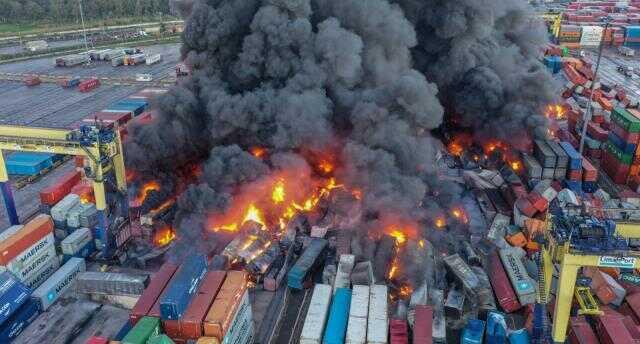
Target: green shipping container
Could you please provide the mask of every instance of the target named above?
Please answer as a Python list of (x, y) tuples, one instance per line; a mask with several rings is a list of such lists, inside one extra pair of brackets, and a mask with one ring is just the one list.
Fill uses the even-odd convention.
[(568, 47), (563, 47), (562, 50), (562, 57), (566, 57), (570, 56), (570, 51)]
[(615, 107), (612, 112), (611, 119), (620, 126), (627, 131), (631, 133), (640, 133), (640, 119), (636, 117), (629, 112), (625, 109), (620, 107)]
[(608, 151), (624, 164), (631, 165), (633, 161), (633, 154), (626, 154), (615, 146), (609, 142), (608, 141), (606, 145), (607, 147), (607, 151)]
[(148, 342), (148, 344), (174, 344), (176, 343), (167, 336), (163, 334), (163, 335), (156, 336), (151, 338)]
[(138, 321), (138, 322), (127, 334), (123, 339), (121, 343), (124, 344), (147, 344), (150, 338), (158, 335), (160, 331), (160, 322), (159, 318), (151, 317), (144, 317)]

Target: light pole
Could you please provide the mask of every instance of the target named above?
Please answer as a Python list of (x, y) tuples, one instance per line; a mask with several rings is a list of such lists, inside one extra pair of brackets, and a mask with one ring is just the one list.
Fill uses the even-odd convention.
[(595, 70), (593, 80), (591, 84), (590, 91), (590, 96), (589, 101), (587, 105), (587, 109), (583, 118), (583, 124), (580, 141), (579, 152), (581, 154), (583, 154), (585, 139), (587, 132), (588, 123), (592, 120), (592, 104), (594, 95), (594, 91), (600, 65), (604, 44), (604, 39), (606, 31), (610, 25), (608, 19), (605, 24), (599, 46), (598, 52), (598, 56)]
[(82, 4), (82, 0), (78, 0), (79, 4), (80, 13), (83, 31), (84, 41), (86, 51), (88, 52), (88, 47), (86, 31), (84, 20), (83, 9)]

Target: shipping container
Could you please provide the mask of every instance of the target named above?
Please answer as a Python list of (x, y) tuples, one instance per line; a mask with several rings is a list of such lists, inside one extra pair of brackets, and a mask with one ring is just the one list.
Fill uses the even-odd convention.
[(149, 281), (149, 277), (145, 275), (125, 273), (107, 272), (97, 272), (89, 271), (89, 272), (80, 272), (76, 278), (76, 291), (81, 293), (100, 294), (133, 296), (142, 295)]
[(5, 158), (5, 163), (8, 175), (36, 175), (43, 170), (52, 166), (53, 164), (53, 154), (45, 153), (17, 152), (11, 154)]
[(225, 279), (226, 273), (223, 271), (208, 271), (197, 293), (194, 297), (192, 302), (186, 311), (183, 317), (180, 321), (180, 334), (182, 339), (197, 339), (203, 335), (203, 321), (215, 299)]
[(178, 266), (169, 262), (165, 262), (158, 271), (154, 274), (149, 283), (149, 284), (140, 297), (130, 313), (130, 321), (132, 325), (135, 325), (141, 317), (148, 315), (152, 308), (159, 299), (161, 294), (166, 288), (170, 280), (176, 271)]
[(12, 315), (16, 313), (21, 306), (26, 303), (29, 297), (31, 290), (21, 282), (14, 275), (9, 272), (2, 272), (0, 275), (0, 308), (2, 311), (0, 314), (0, 324), (2, 324), (8, 320)]
[(80, 197), (75, 194), (70, 194), (65, 196), (62, 200), (52, 207), (50, 213), (51, 213), (51, 217), (55, 223), (57, 228), (61, 228), (62, 229), (66, 228), (66, 217), (69, 211), (80, 203)]
[(545, 141), (545, 142), (555, 155), (556, 157), (556, 168), (565, 169), (569, 167), (569, 157), (561, 146), (557, 143), (553, 141), (549, 140)]
[(287, 283), (290, 288), (302, 290), (304, 288), (303, 283), (309, 273), (314, 267), (318, 258), (328, 243), (325, 239), (317, 238), (312, 238), (312, 239), (308, 246), (288, 273), (287, 278)]
[(545, 141), (539, 140), (534, 140), (534, 155), (536, 159), (540, 164), (544, 168), (556, 168), (556, 160), (557, 158), (552, 149), (548, 145)]
[(334, 294), (329, 313), (327, 324), (323, 338), (323, 344), (340, 344), (344, 343), (347, 327), (349, 315), (349, 311), (352, 294), (351, 290), (346, 288), (339, 288)]
[(160, 54), (153, 54), (155, 55), (151, 55), (146, 58), (146, 65), (151, 65), (160, 62), (162, 58), (162, 55)]
[(33, 299), (29, 299), (7, 320), (0, 325), (0, 343), (10, 343), (20, 335), (27, 327), (30, 324), (37, 318), (40, 313), (39, 303)]
[(391, 319), (389, 323), (389, 331), (390, 341), (389, 339), (390, 344), (408, 344), (408, 328), (407, 323), (405, 319)]
[(207, 271), (207, 260), (206, 256), (200, 255), (192, 255), (187, 258), (177, 271), (175, 276), (171, 281), (167, 287), (167, 291), (162, 296), (160, 300), (160, 309), (161, 319), (166, 320), (179, 320), (188, 306), (193, 296), (196, 292)]
[(431, 306), (421, 305), (417, 305), (415, 308), (415, 322), (413, 327), (412, 344), (432, 344), (433, 340), (432, 329), (433, 331), (433, 310)]
[(100, 80), (96, 78), (91, 78), (80, 82), (80, 83), (78, 87), (80, 92), (88, 92), (100, 86)]
[(44, 246), (40, 249), (38, 249), (27, 263), (21, 264), (14, 261), (8, 265), (8, 270), (24, 283), (31, 281), (38, 272), (44, 267), (51, 262), (52, 259), (57, 258), (55, 248), (52, 239), (48, 240), (49, 244)]
[(470, 319), (462, 332), (462, 335), (460, 343), (463, 344), (482, 344), (484, 335), (485, 326), (485, 322), (481, 320), (475, 319)]
[(622, 318), (620, 317), (605, 314), (597, 318), (598, 319), (596, 329), (599, 339), (602, 344), (633, 344), (635, 342), (631, 335), (624, 324)]
[(628, 132), (633, 133), (640, 133), (640, 119), (632, 114), (627, 110), (621, 107), (615, 107), (611, 113), (611, 119), (614, 123), (618, 124), (621, 128)]
[(355, 264), (355, 255), (345, 254), (347, 255), (341, 255), (338, 265), (334, 282), (333, 287), (334, 295), (338, 288), (350, 288), (350, 276), (352, 271)]
[(175, 342), (165, 334), (161, 334), (150, 338), (147, 344), (174, 344)]
[(128, 332), (126, 336), (122, 339), (121, 344), (147, 344), (149, 339), (159, 334), (160, 332), (160, 321), (158, 318), (145, 316), (141, 318), (133, 328)]
[(350, 344), (366, 344), (366, 333), (370, 292), (370, 288), (368, 286), (360, 285), (354, 285), (353, 288), (350, 306), (345, 343)]
[(217, 338), (213, 337), (200, 337), (196, 342), (196, 344), (220, 344), (219, 340)]
[(599, 341), (593, 329), (589, 323), (582, 317), (571, 317), (570, 324), (568, 336), (568, 340), (570, 344), (599, 344)]
[(388, 335), (388, 289), (386, 285), (374, 285), (370, 287), (369, 314), (367, 326), (367, 344), (386, 344)]
[(56, 272), (60, 266), (60, 261), (58, 257), (54, 255), (55, 256), (50, 257), (49, 261), (44, 263), (44, 265), (30, 277), (25, 280), (24, 283), (28, 287), (33, 290), (37, 288)]
[(506, 320), (504, 314), (497, 312), (490, 312), (487, 317), (485, 338), (486, 338), (487, 343), (506, 343), (507, 339), (507, 329)]
[(65, 197), (70, 191), (73, 186), (80, 181), (81, 175), (79, 171), (73, 171), (64, 175), (55, 181), (55, 183), (51, 185), (46, 187), (40, 191), (40, 199), (42, 204), (46, 205), (53, 206)]
[(488, 273), (498, 302), (503, 310), (508, 313), (513, 312), (521, 308), (521, 304), (519, 302), (500, 259), (499, 255), (494, 253), (490, 256)]
[(300, 344), (319, 344), (321, 343), (332, 297), (332, 288), (330, 285), (322, 284), (315, 284), (313, 293), (305, 319), (302, 330), (300, 340)]
[[(245, 313), (251, 313), (251, 308), (248, 299), (247, 281), (248, 277), (246, 272), (238, 271), (229, 271), (224, 282), (219, 291), (205, 318), (203, 327), (205, 336), (215, 337), (224, 343), (235, 323), (244, 321)], [(239, 333), (231, 333), (232, 336)]]
[(110, 341), (106, 338), (97, 336), (93, 336), (89, 338), (85, 344), (108, 344), (109, 342)]
[(479, 285), (479, 279), (471, 269), (458, 254), (454, 254), (443, 258), (443, 261), (448, 268), (454, 275), (457, 279), (464, 287), (465, 289), (473, 295), (475, 295), (475, 292)]
[(43, 311), (46, 311), (60, 296), (63, 293), (72, 286), (76, 276), (82, 271), (86, 270), (85, 260), (81, 258), (77, 258), (73, 257), (67, 262), (39, 287), (33, 292), (32, 296), (38, 300)]
[(501, 249), (499, 252), (504, 268), (508, 275), (515, 292), (521, 305), (533, 304), (536, 300), (536, 290), (534, 281), (528, 276), (525, 268), (520, 258), (510, 249)]
[(53, 223), (50, 216), (42, 214), (40, 214), (26, 224), (21, 228), (15, 230), (16, 226), (7, 236), (0, 236), (0, 250), (0, 265), (6, 265), (23, 251), (32, 246), (39, 240), (53, 231)]
[(79, 250), (83, 248), (87, 243), (93, 240), (92, 232), (87, 228), (80, 228), (71, 233), (71, 234), (61, 241), (61, 249), (63, 254), (72, 255), (76, 254)]

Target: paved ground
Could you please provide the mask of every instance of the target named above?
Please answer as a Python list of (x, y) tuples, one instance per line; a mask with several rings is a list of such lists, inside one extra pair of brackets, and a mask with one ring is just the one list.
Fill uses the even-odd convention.
[[(79, 44), (83, 44), (84, 40), (79, 39), (77, 40), (51, 41), (48, 44), (49, 48), (57, 48), (73, 46)], [(26, 51), (19, 45), (11, 45), (13, 46), (8, 46), (0, 48), (0, 55), (9, 54), (15, 54), (20, 53)]]
[[(640, 56), (632, 57), (625, 57), (620, 55), (614, 50), (605, 50), (603, 54), (600, 67), (599, 74), (600, 79), (605, 83), (611, 86), (618, 84), (623, 86), (626, 90), (628, 94), (640, 100), (640, 77), (632, 78), (626, 77), (616, 70), (618, 66), (632, 66), (636, 71), (640, 71)], [(594, 64), (593, 70), (595, 70), (595, 64), (597, 60), (597, 52), (587, 52), (587, 59)]]

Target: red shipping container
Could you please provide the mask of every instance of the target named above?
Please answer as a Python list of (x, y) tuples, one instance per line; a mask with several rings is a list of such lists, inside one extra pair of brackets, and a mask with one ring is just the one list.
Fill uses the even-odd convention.
[(525, 216), (529, 217), (533, 217), (537, 211), (537, 210), (534, 206), (528, 199), (526, 196), (520, 196), (516, 201), (516, 206)]
[(79, 196), (82, 202), (89, 203), (95, 203), (94, 192), (92, 182), (89, 180), (83, 180), (75, 185), (69, 192)]
[(598, 174), (598, 170), (593, 166), (589, 160), (583, 157), (582, 162), (582, 175), (583, 181), (588, 182), (593, 182), (597, 181)]
[(95, 121), (101, 122), (105, 124), (109, 124), (116, 123), (120, 126), (123, 126), (131, 120), (132, 116), (131, 112), (107, 112), (103, 111), (101, 112), (97, 112), (90, 115), (86, 117), (81, 121), (84, 123), (89, 123), (91, 124), (97, 122)]
[(568, 170), (567, 173), (567, 179), (568, 179), (572, 181), (581, 181), (582, 179), (582, 169), (578, 170)]
[(625, 298), (626, 302), (633, 313), (639, 324), (640, 324), (640, 294), (636, 293), (636, 294), (627, 295)]
[(569, 342), (572, 344), (599, 344), (599, 341), (591, 326), (589, 324), (583, 317), (575, 317), (571, 318), (569, 331), (568, 336)]
[(508, 313), (514, 312), (522, 307), (518, 301), (514, 290), (503, 266), (501, 260), (497, 254), (498, 253), (493, 253), (490, 257), (489, 269), (488, 270), (490, 281), (499, 304), (504, 311)]
[(180, 324), (181, 323), (177, 320), (162, 320), (162, 328), (165, 334), (171, 338), (182, 338)]
[(24, 225), (24, 227), (3, 241), (0, 242), (0, 265), (5, 265), (25, 250), (47, 235), (53, 232), (54, 225), (50, 215), (40, 214)]
[(611, 101), (604, 97), (600, 97), (598, 100), (598, 102), (602, 107), (603, 109), (607, 111), (611, 111), (613, 110), (613, 106), (611, 102)]
[(88, 79), (81, 82), (80, 83), (78, 87), (80, 92), (88, 92), (98, 87), (99, 87), (100, 83), (99, 79), (95, 78), (90, 78), (92, 79)]
[(537, 193), (536, 192), (532, 192), (528, 195), (527, 199), (533, 206), (536, 210), (540, 212), (544, 212), (547, 209), (548, 205), (548, 201), (543, 197)]
[(155, 116), (153, 112), (143, 112), (142, 114), (136, 117), (135, 116), (134, 123), (142, 125), (145, 125), (150, 123), (153, 122)]
[(622, 164), (624, 163), (619, 162), (615, 156), (611, 155), (608, 151), (603, 151), (603, 159), (602, 168), (613, 181), (617, 184), (625, 184), (627, 180), (629, 173), (630, 169), (630, 165)]
[(96, 336), (91, 336), (86, 342), (86, 344), (108, 344), (109, 340), (105, 338)]
[(225, 279), (226, 272), (222, 271), (209, 271), (206, 275), (197, 293), (194, 297), (184, 314), (183, 318), (180, 320), (181, 336), (177, 336), (183, 339), (196, 339), (203, 336), (203, 321), (206, 316), (209, 309), (213, 303)]
[(622, 318), (615, 316), (603, 315), (598, 318), (596, 329), (602, 344), (634, 344), (635, 342), (623, 322)]
[(623, 322), (625, 326), (634, 340), (640, 340), (640, 332), (638, 329), (637, 325), (633, 319), (633, 318), (629, 316), (625, 316), (623, 319)]
[(400, 319), (391, 319), (389, 322), (389, 330), (390, 344), (408, 344), (408, 328), (406, 320)]
[(430, 306), (422, 305), (417, 305), (415, 308), (415, 320), (413, 332), (413, 344), (432, 344), (432, 333), (433, 311)]
[(40, 84), (41, 83), (41, 79), (39, 77), (35, 76), (28, 76), (24, 78), (23, 81), (26, 86), (35, 86)]
[(75, 167), (80, 167), (80, 168), (84, 167), (84, 157), (82, 156), (76, 156), (75, 155), (74, 160)]
[(636, 325), (640, 324), (640, 319), (637, 318), (637, 317), (627, 302), (623, 302), (619, 308), (618, 306), (618, 311), (623, 315), (632, 319)]
[[(148, 314), (151, 309), (159, 298), (159, 297), (174, 274), (178, 267), (177, 265), (167, 262), (166, 261), (161, 267), (153, 276), (149, 284), (140, 297), (131, 311), (130, 316), (130, 321), (133, 327), (137, 323), (139, 319)], [(159, 307), (158, 312), (159, 314)]]
[(604, 142), (607, 141), (608, 137), (608, 131), (604, 130), (599, 124), (591, 122), (590, 121), (587, 127), (587, 132), (591, 138), (592, 138), (600, 142)]
[(586, 147), (585, 146), (585, 150), (587, 157), (594, 159), (601, 159), (602, 157), (602, 150), (600, 149), (590, 149)]
[(73, 171), (64, 175), (57, 180), (54, 184), (47, 187), (41, 190), (40, 195), (41, 203), (46, 205), (53, 206), (69, 194), (74, 185), (78, 183), (81, 177), (81, 173), (77, 171)]
[(624, 141), (629, 144), (637, 144), (640, 140), (640, 133), (632, 133), (628, 132), (623, 128), (616, 123), (612, 121), (609, 125), (611, 129), (611, 131)]

